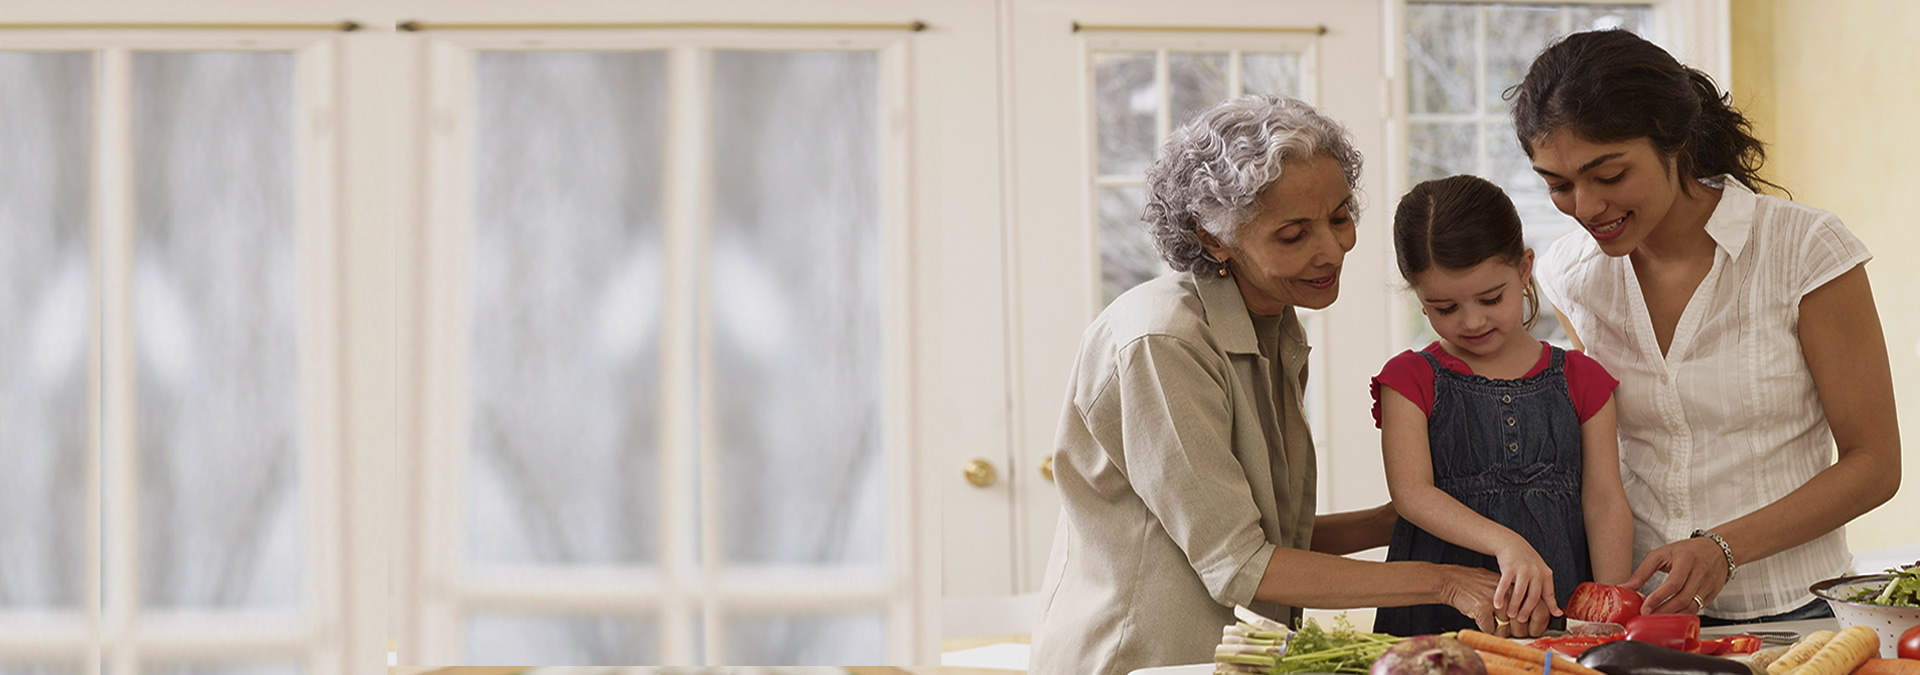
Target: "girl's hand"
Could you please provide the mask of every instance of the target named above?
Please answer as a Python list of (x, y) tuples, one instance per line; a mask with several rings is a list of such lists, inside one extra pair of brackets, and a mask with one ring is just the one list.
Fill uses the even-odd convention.
[(1643, 609), (1645, 614), (1697, 614), (1717, 596), (1727, 582), (1727, 567), (1724, 554), (1715, 542), (1703, 537), (1676, 541), (1651, 551), (1629, 579), (1621, 585), (1637, 589), (1648, 583), (1655, 572), (1666, 572), (1668, 576), (1663, 583), (1647, 594)]
[(1519, 539), (1516, 543), (1500, 549), (1496, 557), (1501, 571), (1501, 577), (1494, 595), (1495, 613), (1503, 620), (1528, 622), (1535, 618), (1536, 610), (1541, 609), (1553, 616), (1561, 615), (1555, 596), (1552, 570), (1529, 544)]

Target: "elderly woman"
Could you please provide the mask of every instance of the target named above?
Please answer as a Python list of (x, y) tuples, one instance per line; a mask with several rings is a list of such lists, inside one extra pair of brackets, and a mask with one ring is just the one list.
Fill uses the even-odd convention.
[(1054, 467), (1064, 508), (1045, 580), (1030, 664), (1035, 674), (1124, 673), (1137, 668), (1209, 661), (1236, 603), (1286, 621), (1302, 607), (1346, 608), (1446, 603), (1493, 631), (1491, 598), (1498, 576), (1485, 570), (1416, 562), (1376, 563), (1338, 555), (1385, 544), (1396, 516), (1390, 508), (1315, 516), (1315, 456), (1301, 398), (1308, 348), (1294, 307), (1326, 308), (1338, 297), (1342, 261), (1355, 244), (1355, 190), (1362, 162), (1342, 127), (1296, 99), (1250, 96), (1224, 102), (1196, 117), (1172, 135), (1148, 176), (1151, 194), (1145, 214), (1163, 257), (1177, 272), (1144, 283), (1117, 298), (1084, 333), (1057, 442)]

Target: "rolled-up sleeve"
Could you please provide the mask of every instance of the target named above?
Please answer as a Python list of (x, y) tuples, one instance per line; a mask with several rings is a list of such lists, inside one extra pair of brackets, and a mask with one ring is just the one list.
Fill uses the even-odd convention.
[(1171, 336), (1148, 335), (1123, 346), (1114, 377), (1093, 404), (1089, 421), (1094, 427), (1118, 431), (1120, 457), (1113, 458), (1144, 503), (1179, 548), (1214, 600), (1224, 605), (1249, 604), (1275, 549), (1260, 526), (1261, 517), (1243, 468), (1232, 451), (1233, 403), (1229, 397), (1228, 364), (1219, 356)]

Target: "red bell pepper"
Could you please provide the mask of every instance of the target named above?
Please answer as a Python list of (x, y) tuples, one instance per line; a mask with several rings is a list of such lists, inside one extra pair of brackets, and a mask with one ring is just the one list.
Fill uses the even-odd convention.
[(1536, 649), (1556, 651), (1571, 657), (1577, 657), (1587, 649), (1599, 645), (1621, 640), (1623, 636), (1618, 634), (1604, 636), (1588, 635), (1570, 635), (1555, 637), (1543, 637), (1529, 644)]
[(1698, 616), (1683, 614), (1659, 614), (1639, 616), (1626, 621), (1625, 639), (1649, 643), (1672, 649), (1693, 652), (1699, 649), (1700, 620)]
[(1700, 641), (1700, 653), (1715, 655), (1726, 655), (1749, 654), (1756, 652), (1761, 648), (1762, 638), (1751, 635), (1732, 635), (1713, 639), (1704, 639)]
[(1644, 599), (1636, 590), (1623, 586), (1607, 585), (1584, 581), (1573, 590), (1564, 609), (1566, 616), (1583, 621), (1625, 624), (1628, 620), (1641, 614)]

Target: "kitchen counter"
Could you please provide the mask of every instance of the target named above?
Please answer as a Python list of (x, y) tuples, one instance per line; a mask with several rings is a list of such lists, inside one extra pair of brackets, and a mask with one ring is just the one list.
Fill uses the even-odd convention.
[[(548, 667), (530, 671), (524, 666), (501, 667), (484, 666), (420, 667), (390, 666), (388, 675), (518, 675), (524, 671), (531, 675), (622, 675), (642, 673), (652, 675), (657, 669), (644, 667), (628, 668), (598, 667)], [(947, 667), (917, 667), (861, 666), (846, 668), (842, 671), (850, 675), (1007, 675), (1017, 671)], [(685, 675), (695, 673), (715, 675), (739, 675), (744, 672), (790, 672), (827, 670), (820, 668), (758, 668), (748, 669), (724, 667), (677, 667), (670, 670), (674, 673)]]
[[(1761, 624), (1740, 624), (1729, 626), (1702, 628), (1703, 636), (1721, 636), (1758, 631), (1790, 631), (1803, 635), (1819, 630), (1838, 630), (1838, 623), (1834, 618)], [(851, 667), (847, 669), (850, 675), (1009, 675), (1026, 671), (1019, 670), (929, 666), (925, 667)], [(389, 675), (512, 675), (520, 671), (520, 667), (394, 667), (389, 669)], [(1182, 675), (1211, 672), (1211, 664), (1191, 665), (1135, 671), (1139, 675)], [(1001, 643), (1014, 644), (1024, 643), (1026, 636), (1009, 636), (1005, 638), (967, 641), (952, 641), (945, 646), (948, 650), (963, 649)], [(603, 673), (608, 669), (583, 667), (578, 669), (582, 675)], [(730, 673), (733, 669), (718, 667), (710, 669), (715, 674)], [(554, 675), (565, 673), (567, 669), (548, 669)]]

